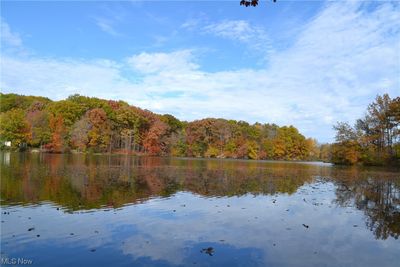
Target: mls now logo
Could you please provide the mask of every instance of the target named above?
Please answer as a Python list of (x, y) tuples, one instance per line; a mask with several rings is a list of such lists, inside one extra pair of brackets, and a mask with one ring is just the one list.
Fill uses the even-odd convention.
[(1, 265), (29, 265), (33, 263), (33, 261), (29, 259), (19, 258), (1, 258)]

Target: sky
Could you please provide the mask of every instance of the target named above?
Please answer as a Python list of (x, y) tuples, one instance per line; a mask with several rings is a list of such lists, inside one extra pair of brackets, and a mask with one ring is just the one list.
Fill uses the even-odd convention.
[(130, 104), (162, 114), (169, 113), (182, 120), (191, 120), (212, 117), (296, 126), (305, 136), (315, 138), (320, 142), (332, 142), (334, 137), (333, 125), (338, 121), (353, 122), (363, 116), (368, 105), (379, 94), (388, 93), (391, 97), (400, 96), (400, 1), (279, 1), (275, 3), (263, 0), (257, 8), (239, 6), (239, 0), (211, 1), (21, 1), (2, 0), (1, 7), (0, 89), (2, 93), (46, 96), (54, 100), (60, 100), (74, 94), (125, 101)]

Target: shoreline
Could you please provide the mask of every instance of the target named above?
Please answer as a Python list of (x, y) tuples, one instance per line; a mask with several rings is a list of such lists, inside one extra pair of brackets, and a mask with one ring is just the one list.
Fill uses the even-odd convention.
[(155, 155), (143, 153), (139, 153), (135, 152), (133, 153), (129, 153), (121, 151), (114, 151), (110, 153), (108, 152), (87, 152), (72, 150), (64, 152), (54, 152), (46, 150), (42, 150), (34, 148), (35, 149), (28, 149), (23, 151), (13, 150), (6, 150), (2, 149), (0, 152), (21, 153), (29, 153), (34, 154), (38, 153), (43, 154), (56, 154), (71, 155), (75, 154), (86, 155), (98, 155), (102, 156), (109, 155), (120, 155), (133, 156), (144, 157), (142, 156), (151, 157), (176, 158), (183, 159), (187, 159), (210, 160), (227, 160), (248, 161), (252, 161), (275, 162), (298, 163), (313, 163), (330, 164), (334, 165), (334, 163), (320, 160), (296, 160), (274, 159), (258, 159), (242, 158), (220, 157), (196, 157), (184, 156), (162, 155)]
[(139, 153), (135, 152), (128, 153), (123, 151), (103, 152), (86, 152), (73, 150), (62, 152), (54, 152), (46, 150), (35, 149), (28, 149), (23, 151), (7, 150), (1, 149), (0, 152), (19, 153), (42, 154), (49, 154), (72, 155), (82, 155), (105, 156), (121, 156), (150, 157), (173, 158), (187, 160), (215, 160), (236, 161), (276, 163), (292, 163), (313, 164), (317, 164), (329, 166), (346, 167), (374, 167), (391, 168), (400, 169), (400, 165), (399, 162), (389, 162), (386, 164), (362, 164), (362, 163), (351, 165), (347, 164), (343, 164), (318, 160), (296, 160), (274, 159), (257, 159), (241, 158), (219, 157), (194, 157), (184, 156), (162, 155), (154, 155), (143, 153)]

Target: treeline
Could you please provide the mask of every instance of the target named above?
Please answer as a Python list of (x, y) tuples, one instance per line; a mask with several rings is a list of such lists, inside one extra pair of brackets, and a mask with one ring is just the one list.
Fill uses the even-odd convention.
[(301, 160), (314, 160), (320, 158), (321, 151), (315, 139), (305, 138), (295, 127), (256, 123), (252, 125), (243, 121), (208, 118), (191, 122), (181, 121), (169, 114), (161, 115), (132, 106), (122, 101), (114, 101), (75, 95), (60, 101), (51, 101), (49, 98), (11, 94), (0, 94), (0, 109), (1, 113), (0, 140), (3, 147), (11, 144), (11, 149), (41, 148), (46, 151), (60, 153), (72, 150), (87, 152), (142, 153), (152, 155), (167, 155), (178, 156), (258, 159)]
[(336, 142), (330, 146), (330, 158), (333, 163), (354, 165), (352, 164), (377, 165), (384, 165), (389, 163), (400, 164), (400, 97), (391, 99), (389, 95), (385, 94), (382, 96), (377, 96), (374, 102), (369, 105), (364, 117), (357, 120), (354, 127), (345, 122), (340, 122), (333, 127), (336, 131)]

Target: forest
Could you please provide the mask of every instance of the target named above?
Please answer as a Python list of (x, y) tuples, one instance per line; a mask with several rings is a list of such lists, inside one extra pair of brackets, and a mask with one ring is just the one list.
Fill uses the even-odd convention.
[(334, 127), (336, 132), (335, 143), (330, 146), (330, 158), (333, 163), (351, 165), (357, 164), (370, 165), (382, 165), (391, 164), (400, 166), (400, 96), (392, 99), (387, 93), (382, 96), (378, 95), (374, 101), (368, 106), (364, 117), (357, 120), (353, 126), (346, 122), (338, 122)]
[(308, 160), (319, 159), (317, 140), (304, 137), (295, 127), (256, 123), (252, 125), (243, 121), (208, 118), (191, 122), (181, 121), (169, 114), (161, 115), (132, 106), (125, 102), (99, 99), (77, 95), (73, 95), (64, 100), (58, 101), (52, 101), (48, 98), (32, 96), (25, 96), (13, 94), (1, 94), (1, 116), (0, 139), (4, 149), (5, 141), (11, 141), (11, 149), (30, 149), (39, 148), (45, 151), (59, 153), (72, 151), (102, 153), (106, 152), (197, 157), (206, 157), (256, 159)]
[(76, 152), (99, 153), (119, 153), (190, 157), (285, 160), (318, 160), (329, 161), (339, 164), (381, 164), (398, 161), (400, 155), (399, 134), (400, 98), (390, 99), (389, 95), (377, 96), (376, 101), (369, 106), (365, 118), (358, 120), (353, 128), (347, 123), (339, 123), (334, 127), (337, 133), (335, 144), (318, 144), (317, 140), (305, 137), (293, 126), (279, 126), (275, 124), (263, 123), (250, 124), (244, 121), (229, 120), (218, 118), (208, 118), (189, 122), (180, 120), (169, 114), (162, 115), (130, 105), (123, 101), (106, 100), (78, 95), (73, 95), (64, 100), (54, 101), (44, 97), (28, 96), (13, 94), (0, 94), (0, 140), (2, 149), (21, 150), (38, 150), (55, 153)]

